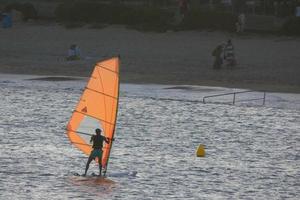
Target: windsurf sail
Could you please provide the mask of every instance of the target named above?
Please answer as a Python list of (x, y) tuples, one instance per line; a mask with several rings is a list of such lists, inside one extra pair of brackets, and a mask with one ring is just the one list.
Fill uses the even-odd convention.
[(102, 134), (110, 140), (109, 144), (104, 143), (103, 149), (102, 164), (105, 174), (106, 172), (115, 132), (117, 117), (119, 94), (119, 70), (120, 60), (118, 56), (110, 59), (98, 62), (95, 66), (90, 78), (84, 90), (67, 126), (67, 134), (70, 141), (85, 154), (89, 155), (92, 150), (92, 146), (90, 142), (91, 135), (95, 133), (95, 129), (98, 128), (102, 129)]

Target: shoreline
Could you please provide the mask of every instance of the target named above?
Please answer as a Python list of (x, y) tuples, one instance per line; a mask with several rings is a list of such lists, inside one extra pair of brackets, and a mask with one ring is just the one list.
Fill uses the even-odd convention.
[[(141, 32), (125, 28), (121, 26), (111, 26), (100, 29), (91, 29), (86, 27), (73, 29), (67, 29), (57, 24), (16, 24), (12, 29), (0, 29), (0, 73), (9, 74), (24, 74), (54, 76), (72, 76), (89, 77), (96, 62), (117, 55), (121, 55), (121, 83), (150, 84), (215, 86), (223, 87), (251, 89), (259, 91), (294, 93), (300, 93), (300, 53), (299, 49), (300, 43), (300, 38), (296, 38), (277, 36), (260, 36), (250, 33), (246, 35), (240, 36), (231, 33), (219, 32), (195, 31), (168, 32), (164, 33)], [(229, 38), (233, 40), (238, 66), (232, 69), (224, 67), (220, 70), (211, 69), (214, 59), (211, 55), (211, 51), (219, 44)], [(65, 59), (69, 45), (76, 43), (82, 51), (82, 60), (74, 61), (66, 61)]]
[[(300, 86), (282, 85), (259, 84), (244, 83), (246, 84), (236, 83), (223, 82), (211, 81), (206, 81), (195, 83), (186, 84), (188, 83), (163, 82), (161, 81), (156, 82), (150, 81), (122, 81), (122, 79), (120, 83), (131, 84), (156, 85), (164, 85), (168, 86), (172, 85), (176, 87), (193, 86), (216, 87), (228, 88), (237, 89), (243, 89), (257, 91), (277, 93), (287, 93), (300, 94)], [(87, 80), (90, 76), (74, 76), (46, 74), (33, 74), (13, 73), (0, 73), (3, 76), (7, 75), (12, 76), (30, 76), (24, 79), (25, 80), (48, 81), (52, 82), (61, 81), (70, 81), (83, 80), (81, 81)]]

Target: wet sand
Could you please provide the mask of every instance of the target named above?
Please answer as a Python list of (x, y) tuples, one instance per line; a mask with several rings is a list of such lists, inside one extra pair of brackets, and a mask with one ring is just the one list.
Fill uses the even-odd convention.
[[(95, 62), (112, 56), (121, 55), (121, 82), (132, 83), (143, 83), (166, 84), (220, 86), (283, 92), (300, 92), (300, 38), (293, 38), (285, 36), (265, 36), (253, 34), (238, 35), (221, 32), (207, 32), (193, 31), (175, 32), (171, 31), (164, 33), (140, 32), (120, 26), (111, 26), (101, 29), (91, 29), (87, 27), (68, 29), (56, 24), (26, 23), (28, 24), (16, 24), (12, 29), (0, 29), (0, 73), (45, 75), (54, 76), (80, 76), (85, 77), (89, 76)], [(230, 37), (233, 41), (238, 64), (236, 68), (224, 67), (217, 71), (212, 69), (213, 59), (211, 52), (218, 43), (225, 42)], [(66, 61), (67, 50), (71, 44), (76, 44), (80, 47), (83, 59), (78, 61)]]
[(27, 79), (25, 80), (30, 80), (45, 81), (67, 81), (76, 80), (80, 80), (80, 78), (72, 77), (56, 76), (58, 77), (54, 76), (48, 76), (50, 77), (46, 77), (34, 78)]

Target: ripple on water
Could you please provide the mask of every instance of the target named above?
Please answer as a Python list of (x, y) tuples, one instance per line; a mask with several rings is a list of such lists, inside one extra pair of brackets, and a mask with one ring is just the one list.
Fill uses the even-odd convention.
[[(83, 173), (87, 158), (70, 144), (64, 132), (64, 128), (77, 101), (84, 83), (79, 86), (75, 82), (53, 83), (35, 81), (14, 83), (1, 81), (0, 86), (0, 95), (6, 97), (1, 99), (2, 111), (7, 117), (1, 117), (0, 130), (1, 139), (0, 162), (0, 188), (1, 198), (10, 199), (132, 199), (297, 199), (299, 195), (300, 164), (299, 153), (300, 110), (296, 110), (216, 104), (204, 104), (193, 102), (161, 100), (144, 96), (130, 96), (130, 91), (121, 94), (116, 138), (112, 152), (108, 173), (138, 171), (137, 177), (121, 176), (110, 177), (117, 184), (104, 186), (84, 183), (72, 179), (72, 172)], [(206, 144), (206, 158), (195, 158), (195, 151), (199, 144)], [(93, 163), (90, 167), (90, 172), (97, 172), (97, 166)], [(145, 89), (140, 85), (140, 94)], [(185, 92), (185, 100), (189, 93)]]

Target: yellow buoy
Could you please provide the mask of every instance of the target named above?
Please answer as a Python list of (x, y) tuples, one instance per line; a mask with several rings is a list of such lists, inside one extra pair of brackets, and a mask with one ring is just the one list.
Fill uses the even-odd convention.
[(198, 156), (196, 157), (205, 157), (205, 146), (202, 144), (200, 144), (197, 149), (196, 155)]

